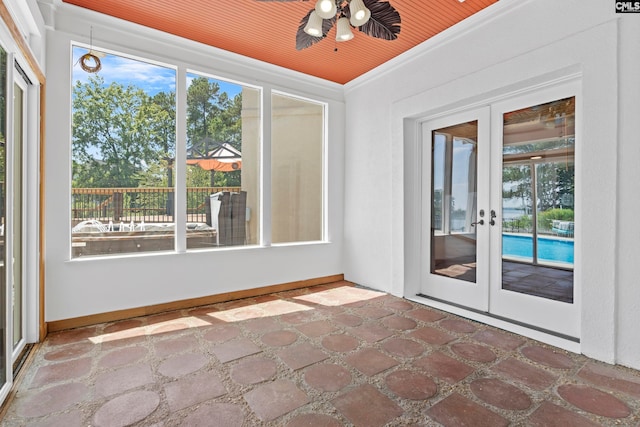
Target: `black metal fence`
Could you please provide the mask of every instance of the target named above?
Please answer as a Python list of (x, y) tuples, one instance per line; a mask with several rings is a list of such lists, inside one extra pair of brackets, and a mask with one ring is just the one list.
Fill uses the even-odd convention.
[[(148, 187), (146, 188), (72, 188), (72, 221), (77, 222), (85, 220), (94, 219), (106, 222), (110, 221), (117, 222), (143, 221), (147, 223), (174, 222), (175, 188), (160, 188)], [(210, 194), (224, 191), (233, 192), (239, 192), (241, 187), (188, 187), (187, 192), (187, 222), (205, 222), (207, 206)]]

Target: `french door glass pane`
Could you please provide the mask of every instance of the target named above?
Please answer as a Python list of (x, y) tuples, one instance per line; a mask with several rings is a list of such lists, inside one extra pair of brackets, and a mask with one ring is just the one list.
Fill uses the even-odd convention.
[(512, 291), (568, 303), (573, 303), (574, 223), (574, 207), (575, 169), (574, 164), (575, 142), (575, 98), (571, 97), (507, 113), (503, 116), (503, 149), (502, 288)]
[(477, 121), (474, 121), (432, 131), (432, 180), (431, 257), (431, 273), (476, 283), (476, 239), (477, 183)]

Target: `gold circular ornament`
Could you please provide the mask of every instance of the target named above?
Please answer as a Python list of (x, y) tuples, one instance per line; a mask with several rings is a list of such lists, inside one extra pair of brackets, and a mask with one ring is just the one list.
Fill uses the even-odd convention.
[[(91, 53), (87, 53), (80, 57), (80, 66), (85, 72), (92, 73), (98, 72), (101, 68), (101, 62), (99, 58), (95, 55)], [(92, 61), (94, 65), (89, 65)]]

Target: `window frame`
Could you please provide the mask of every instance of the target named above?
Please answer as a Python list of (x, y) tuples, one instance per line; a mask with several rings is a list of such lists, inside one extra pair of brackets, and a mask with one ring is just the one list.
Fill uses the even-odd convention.
[[(290, 89), (259, 81), (253, 82), (229, 76), (225, 73), (168, 57), (161, 57), (149, 52), (128, 52), (123, 49), (104, 48), (105, 42), (99, 46), (78, 41), (72, 37), (70, 41), (70, 68), (73, 69), (73, 47), (92, 48), (106, 53), (175, 70), (176, 75), (175, 88), (176, 115), (175, 120), (176, 136), (175, 140), (174, 199), (174, 220), (175, 228), (173, 250), (141, 252), (129, 252), (72, 257), (71, 233), (69, 233), (69, 257), (71, 261), (149, 256), (165, 254), (226, 251), (285, 246), (300, 246), (329, 243), (329, 173), (328, 169), (330, 101), (316, 97), (305, 95)], [(260, 105), (259, 132), (260, 165), (259, 178), (259, 207), (260, 211), (259, 234), (256, 244), (196, 249), (187, 249), (186, 225), (187, 221), (186, 209), (187, 205), (186, 190), (186, 159), (187, 137), (186, 131), (187, 75), (193, 74), (234, 84), (259, 91)], [(271, 140), (272, 95), (279, 95), (316, 104), (322, 107), (322, 148), (321, 183), (322, 191), (320, 212), (321, 236), (319, 240), (293, 242), (272, 243), (271, 238), (272, 229)], [(69, 127), (73, 127), (73, 108), (70, 104)], [(72, 158), (73, 145), (71, 140), (73, 136), (70, 131), (70, 144), (69, 159)], [(69, 93), (73, 91), (73, 71), (70, 78)], [(72, 180), (69, 180), (69, 197), (72, 189)]]

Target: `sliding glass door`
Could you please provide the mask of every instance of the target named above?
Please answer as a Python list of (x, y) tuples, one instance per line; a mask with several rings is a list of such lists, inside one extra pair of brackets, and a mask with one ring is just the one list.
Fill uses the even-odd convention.
[(27, 330), (27, 313), (36, 311), (36, 307), (27, 308), (27, 273), (26, 266), (27, 240), (26, 224), (27, 212), (27, 144), (29, 132), (30, 81), (13, 57), (0, 47), (0, 315), (0, 403), (5, 398), (26, 353), (28, 337)]
[(7, 226), (7, 141), (6, 137), (7, 133), (7, 117), (6, 113), (7, 97), (7, 52), (0, 47), (0, 351), (0, 402), (6, 395), (10, 384), (8, 380), (11, 373), (11, 354), (8, 336), (8, 316), (11, 311), (7, 303), (9, 293), (7, 287)]
[(27, 82), (20, 72), (15, 72), (14, 76), (13, 89), (13, 139), (9, 156), (11, 162), (10, 173), (7, 180), (7, 188), (11, 188), (10, 206), (7, 206), (7, 211), (11, 210), (11, 229), (10, 240), (7, 241), (11, 248), (9, 252), (11, 256), (11, 286), (12, 339), (12, 364), (18, 362), (25, 348), (26, 324), (25, 320), (26, 306), (26, 289), (24, 281), (24, 226), (24, 157), (25, 139), (27, 131), (26, 125), (27, 109)]

